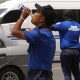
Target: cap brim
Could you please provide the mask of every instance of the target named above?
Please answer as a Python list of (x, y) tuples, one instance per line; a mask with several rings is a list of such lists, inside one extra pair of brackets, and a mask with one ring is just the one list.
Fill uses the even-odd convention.
[(42, 7), (38, 4), (36, 2), (35, 6), (37, 9), (38, 10), (41, 12), (42, 12)]

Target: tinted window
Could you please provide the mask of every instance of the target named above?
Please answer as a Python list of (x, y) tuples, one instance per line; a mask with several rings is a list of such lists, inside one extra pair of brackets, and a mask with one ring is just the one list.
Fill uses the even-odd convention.
[(80, 23), (80, 10), (76, 10), (78, 11), (76, 13), (78, 22)]
[(2, 22), (3, 23), (7, 23), (16, 22), (20, 16), (21, 12), (20, 10), (13, 10), (9, 12), (3, 17)]
[[(60, 21), (63, 21), (63, 13), (64, 9), (58, 9), (54, 10), (56, 11), (58, 17), (56, 18)], [(80, 10), (71, 10), (73, 11), (75, 15), (74, 14), (74, 19), (75, 21), (80, 22)]]
[(64, 20), (62, 19), (63, 15), (63, 10), (58, 9), (54, 10), (56, 11), (57, 17), (58, 20), (60, 21)]

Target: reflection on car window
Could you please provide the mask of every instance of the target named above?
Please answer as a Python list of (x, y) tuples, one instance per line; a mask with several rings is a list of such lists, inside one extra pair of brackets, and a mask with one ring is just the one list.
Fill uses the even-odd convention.
[(0, 40), (0, 48), (1, 48), (5, 47), (3, 42)]
[(7, 8), (3, 9), (0, 9), (0, 14), (2, 14), (6, 9)]
[(3, 17), (2, 24), (5, 23), (9, 23), (16, 22), (19, 18), (22, 11), (18, 10), (14, 10), (10, 11)]

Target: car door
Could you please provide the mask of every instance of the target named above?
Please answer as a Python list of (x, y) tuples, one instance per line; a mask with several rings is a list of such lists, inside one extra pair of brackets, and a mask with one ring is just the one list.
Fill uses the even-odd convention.
[(3, 41), (0, 39), (0, 67), (1, 67), (7, 63), (8, 62), (6, 54), (7, 53), (7, 49)]

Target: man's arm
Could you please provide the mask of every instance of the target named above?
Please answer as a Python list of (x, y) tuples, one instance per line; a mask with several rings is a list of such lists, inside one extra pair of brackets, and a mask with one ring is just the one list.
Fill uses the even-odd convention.
[(21, 30), (22, 23), (23, 23), (26, 18), (27, 18), (30, 13), (30, 9), (25, 9), (21, 14), (20, 18), (18, 20), (14, 26), (12, 32), (12, 36), (13, 34), (16, 38), (17, 37), (21, 39), (25, 39), (24, 34)]
[(21, 39), (25, 39), (24, 34), (21, 30), (21, 26), (24, 21), (20, 18), (19, 18), (12, 31), (12, 35)]
[(60, 31), (62, 27), (62, 26), (61, 22), (57, 22), (56, 24), (51, 25), (51, 30), (54, 31)]

